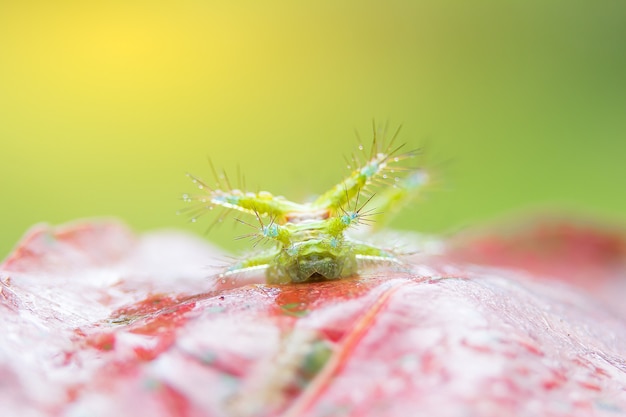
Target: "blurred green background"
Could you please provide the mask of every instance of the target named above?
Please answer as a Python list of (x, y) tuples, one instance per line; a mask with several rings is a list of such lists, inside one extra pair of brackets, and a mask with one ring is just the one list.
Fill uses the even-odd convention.
[[(116, 216), (140, 231), (165, 227), (184, 228), (202, 234), (210, 220), (192, 224), (174, 213), (184, 205), (178, 197), (193, 188), (184, 175), (186, 171), (210, 178), (206, 155), (235, 178), (238, 164), (250, 185), (298, 199), (323, 191), (347, 173), (342, 156), (355, 148), (354, 128), (368, 138), (371, 119), (404, 125), (401, 138), (413, 147), (428, 141), (434, 159), (451, 160), (444, 170), (444, 186), (404, 212), (392, 226), (428, 232), (448, 232), (512, 212), (549, 207), (555, 210), (576, 211), (623, 223), (626, 218), (626, 3), (622, 1), (493, 0), (463, 1), (223, 1), (29, 1), (0, 3), (0, 184), (2, 215), (0, 219), (0, 259), (30, 226), (38, 222), (61, 223), (83, 217)], [(232, 227), (226, 223), (207, 238), (234, 250)]]

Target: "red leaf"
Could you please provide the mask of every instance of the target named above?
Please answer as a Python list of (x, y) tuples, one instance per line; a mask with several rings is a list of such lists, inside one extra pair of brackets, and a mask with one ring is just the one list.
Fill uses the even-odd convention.
[(453, 250), (438, 254), (423, 253), (408, 260), (405, 268), (393, 270), (385, 267), (363, 271), (360, 277), (333, 282), (278, 286), (264, 285), (262, 276), (248, 276), (244, 281), (215, 281), (215, 268), (207, 268), (220, 254), (201, 240), (177, 233), (156, 233), (137, 238), (117, 223), (88, 223), (52, 229), (40, 228), (31, 232), (0, 268), (0, 387), (3, 416), (70, 416), (333, 416), (337, 415), (406, 416), (626, 416), (626, 329), (621, 301), (624, 296), (624, 235), (591, 227), (546, 224), (506, 239), (493, 234), (453, 241)]

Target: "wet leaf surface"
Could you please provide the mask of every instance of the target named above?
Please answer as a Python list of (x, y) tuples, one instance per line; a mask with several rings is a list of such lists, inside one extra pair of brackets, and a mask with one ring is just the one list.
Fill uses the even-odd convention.
[(234, 281), (215, 279), (215, 259), (224, 256), (203, 241), (177, 232), (160, 232), (137, 237), (118, 222), (102, 222), (33, 229), (0, 267), (0, 401), (6, 416), (394, 416), (626, 416), (626, 371), (625, 246), (622, 232), (568, 223), (537, 223), (505, 236), (492, 232), (452, 239), (437, 253), (422, 252), (408, 259), (404, 268), (372, 267), (354, 278), (333, 282), (278, 286), (265, 285), (261, 275), (250, 275)]

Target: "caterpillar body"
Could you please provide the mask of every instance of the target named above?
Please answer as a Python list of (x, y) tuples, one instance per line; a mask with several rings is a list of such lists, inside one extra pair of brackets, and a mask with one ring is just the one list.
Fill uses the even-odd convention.
[(424, 168), (407, 166), (405, 162), (419, 154), (420, 150), (402, 151), (404, 145), (394, 145), (400, 128), (387, 140), (374, 124), (372, 142), (368, 152), (360, 142), (357, 151), (347, 161), (350, 174), (311, 203), (297, 203), (264, 191), (254, 193), (232, 188), (225, 174), (219, 176), (211, 164), (216, 183), (214, 187), (193, 174), (186, 174), (200, 190), (199, 194), (183, 194), (183, 201), (195, 204), (187, 209), (192, 221), (216, 207), (222, 207), (227, 210), (215, 221), (222, 219), (227, 212), (236, 211), (251, 215), (257, 224), (238, 218), (236, 220), (252, 228), (252, 232), (240, 237), (253, 239), (255, 245), (262, 241), (269, 241), (273, 243), (270, 248), (238, 261), (226, 269), (220, 276), (226, 277), (254, 269), (264, 269), (268, 284), (285, 284), (340, 279), (357, 274), (361, 264), (367, 262), (400, 263), (398, 255), (395, 251), (353, 239), (345, 234), (348, 230), (360, 224), (369, 224), (383, 213), (377, 212), (377, 207), (389, 212), (402, 205), (430, 183), (430, 175)]

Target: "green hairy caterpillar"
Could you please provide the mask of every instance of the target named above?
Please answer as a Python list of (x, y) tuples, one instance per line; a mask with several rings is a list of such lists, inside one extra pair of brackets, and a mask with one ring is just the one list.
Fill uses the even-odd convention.
[(395, 145), (400, 128), (387, 141), (386, 134), (378, 131), (374, 124), (372, 141), (369, 151), (359, 142), (358, 149), (347, 161), (350, 174), (337, 184), (312, 202), (297, 203), (264, 191), (255, 193), (233, 188), (225, 174), (219, 176), (211, 164), (215, 181), (214, 187), (193, 174), (186, 174), (201, 191), (197, 194), (183, 194), (183, 201), (195, 204), (185, 210), (190, 214), (192, 222), (217, 206), (227, 209), (217, 220), (221, 221), (227, 213), (234, 210), (251, 215), (251, 220), (234, 219), (254, 230), (240, 238), (251, 238), (256, 244), (262, 241), (272, 241), (271, 247), (238, 261), (221, 274), (221, 278), (257, 269), (264, 269), (269, 284), (282, 284), (341, 279), (357, 274), (361, 265), (374, 262), (387, 263), (400, 263), (394, 250), (383, 248), (348, 237), (346, 232), (357, 225), (371, 223), (374, 217), (389, 216), (431, 181), (431, 176), (424, 168), (407, 166), (406, 161), (412, 160), (420, 151), (403, 151), (404, 145)]

